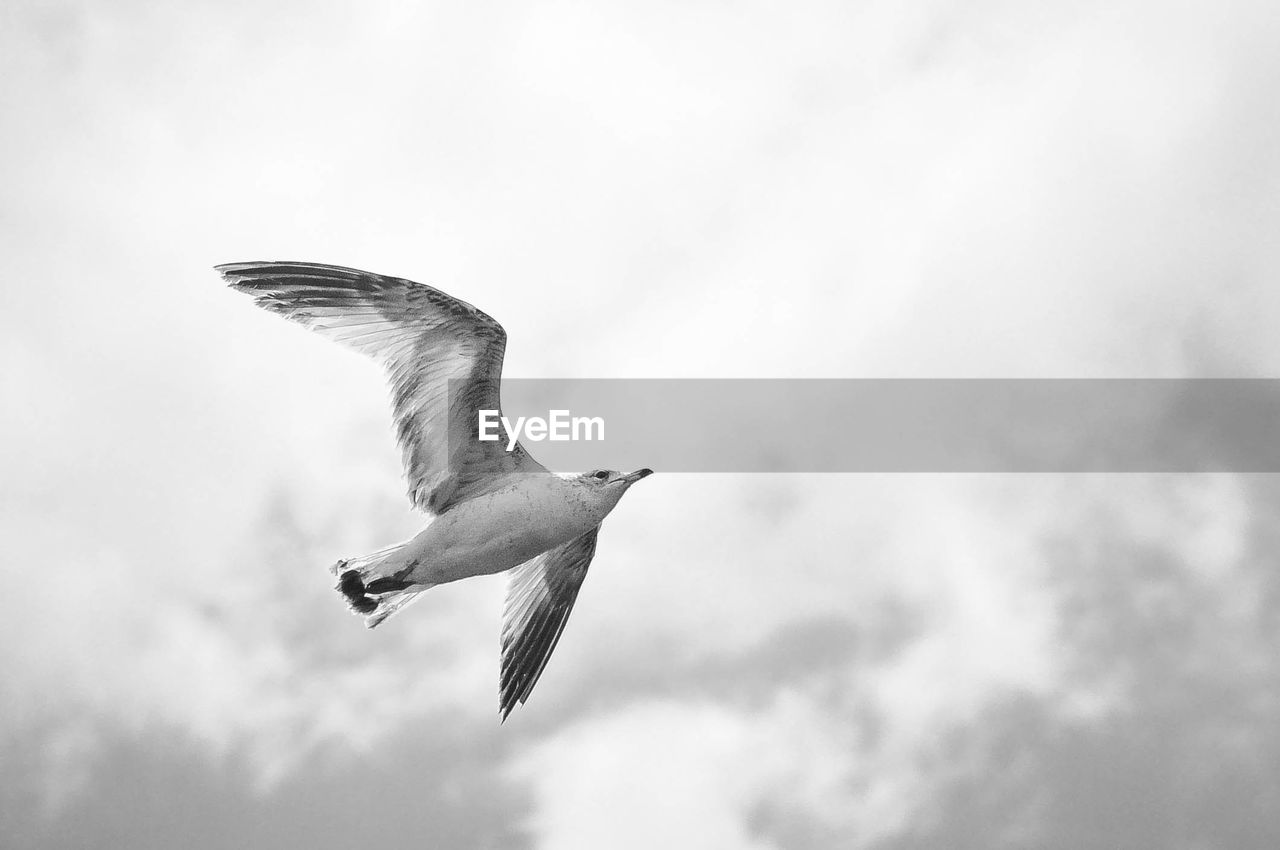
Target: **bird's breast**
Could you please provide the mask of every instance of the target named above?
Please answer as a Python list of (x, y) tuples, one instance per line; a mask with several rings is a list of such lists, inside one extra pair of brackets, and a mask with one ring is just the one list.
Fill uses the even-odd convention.
[(430, 583), (443, 583), (475, 575), (488, 574), (507, 570), (584, 533), (597, 525), (600, 519), (578, 495), (573, 486), (554, 476), (528, 476), (508, 487), (458, 504), (437, 518), (414, 541), (417, 556)]

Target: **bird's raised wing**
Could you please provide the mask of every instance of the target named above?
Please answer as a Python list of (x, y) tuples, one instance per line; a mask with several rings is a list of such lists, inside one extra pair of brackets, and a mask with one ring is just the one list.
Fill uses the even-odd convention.
[(500, 715), (504, 721), (517, 703), (524, 704), (541, 674), (561, 635), (595, 551), (598, 528), (544, 553), (510, 571), (503, 619), (500, 688)]
[(253, 296), (258, 306), (309, 327), (373, 356), (385, 366), (392, 387), (393, 411), (412, 503), (426, 511), (440, 514), (452, 505), (497, 486), (499, 477), (516, 472), (546, 472), (519, 444), (508, 453), (505, 434), (497, 441), (478, 440), (478, 409), (500, 410), (499, 389), (506, 333), (494, 319), (472, 306), (430, 286), (343, 267), (301, 262), (249, 262), (220, 265), (215, 268), (235, 289)]

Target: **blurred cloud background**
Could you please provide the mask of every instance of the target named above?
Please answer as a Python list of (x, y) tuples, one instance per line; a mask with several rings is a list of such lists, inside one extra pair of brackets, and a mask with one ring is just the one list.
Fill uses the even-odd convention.
[(0, 10), (0, 348), (0, 575), (9, 594), (0, 634), (0, 842), (6, 847), (446, 847), (557, 848), (1276, 847), (1280, 842), (1279, 485), (1270, 475), (655, 475), (611, 516), (578, 607), (534, 697), (501, 728), (495, 720), (500, 576), (437, 589), (389, 627), (366, 633), (331, 591), (325, 566), (413, 534), (378, 367), (225, 291), (210, 266), (245, 259), (302, 259), (356, 266), (433, 283), (495, 315), (510, 331), (506, 374), (515, 377), (1269, 377), (1280, 376), (1280, 53), (1280, 20), (1269, 2), (569, 3), (7, 3)]

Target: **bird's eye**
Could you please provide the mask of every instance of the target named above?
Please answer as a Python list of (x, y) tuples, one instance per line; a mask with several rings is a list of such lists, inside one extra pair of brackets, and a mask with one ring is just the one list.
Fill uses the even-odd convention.
[(604, 470), (593, 473), (592, 477), (599, 480), (604, 480), (608, 477), (608, 473)]

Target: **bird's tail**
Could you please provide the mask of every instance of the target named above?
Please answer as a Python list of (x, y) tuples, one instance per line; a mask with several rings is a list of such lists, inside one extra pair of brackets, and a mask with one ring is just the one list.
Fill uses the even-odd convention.
[(407, 544), (398, 544), (364, 556), (340, 560), (329, 569), (338, 580), (336, 587), (344, 596), (351, 611), (364, 617), (366, 627), (373, 628), (417, 598), (420, 593), (433, 585), (413, 583), (408, 580), (416, 563), (405, 554)]

